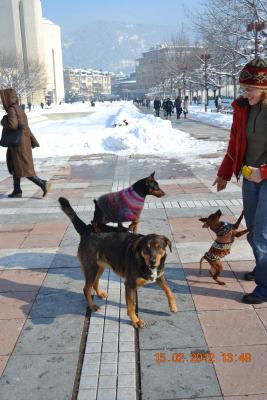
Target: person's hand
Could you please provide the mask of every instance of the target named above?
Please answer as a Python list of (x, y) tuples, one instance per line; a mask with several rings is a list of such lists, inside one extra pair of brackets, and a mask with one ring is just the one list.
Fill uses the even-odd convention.
[(227, 185), (227, 181), (222, 178), (218, 176), (217, 176), (213, 184), (211, 185), (213, 186), (217, 185), (217, 190), (218, 192), (222, 190), (224, 190)]
[(260, 169), (261, 168), (257, 168), (250, 166), (247, 167), (252, 171), (250, 175), (245, 177), (245, 179), (246, 179), (253, 182), (258, 183), (260, 183), (262, 180)]

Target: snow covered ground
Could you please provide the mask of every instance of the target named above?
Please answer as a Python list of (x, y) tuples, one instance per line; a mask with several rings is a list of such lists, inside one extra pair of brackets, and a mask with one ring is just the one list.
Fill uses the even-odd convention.
[[(35, 158), (41, 158), (108, 153), (123, 155), (138, 154), (159, 156), (197, 162), (207, 163), (201, 156), (202, 154), (213, 153), (223, 148), (223, 143), (197, 140), (186, 133), (172, 128), (170, 121), (157, 118), (152, 115), (140, 113), (136, 107), (130, 102), (116, 102), (106, 103), (98, 103), (92, 108), (89, 103), (63, 104), (42, 110), (38, 108), (28, 113), (29, 125), (41, 144), (40, 148), (36, 148), (33, 153)], [(214, 112), (205, 113), (203, 106), (189, 106), (189, 116), (195, 119), (212, 124), (228, 128), (231, 124), (232, 116)], [(5, 149), (0, 147), (0, 162), (5, 160)], [(56, 120), (50, 119), (61, 113), (67, 113), (66, 117), (58, 115)], [(124, 119), (129, 123), (126, 127), (123, 123)], [(76, 114), (81, 112), (89, 114)], [(212, 164), (212, 158), (208, 162)], [(48, 115), (47, 119), (44, 114)]]

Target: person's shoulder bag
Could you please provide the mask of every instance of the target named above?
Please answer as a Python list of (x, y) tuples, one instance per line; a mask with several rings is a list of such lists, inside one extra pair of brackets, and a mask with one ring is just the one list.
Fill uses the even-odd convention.
[(2, 130), (2, 134), (0, 142), (0, 146), (5, 147), (15, 147), (20, 145), (22, 141), (22, 137), (24, 125), (19, 122), (19, 117), (16, 108), (14, 107), (18, 120), (18, 127), (16, 130), (4, 128)]

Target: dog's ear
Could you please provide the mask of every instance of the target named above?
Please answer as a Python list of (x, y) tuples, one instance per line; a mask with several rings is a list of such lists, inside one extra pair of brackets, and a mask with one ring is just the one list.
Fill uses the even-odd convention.
[(137, 249), (139, 246), (143, 238), (143, 236), (140, 237), (133, 241), (135, 242), (132, 243), (132, 247), (133, 251), (137, 251)]
[(170, 251), (171, 253), (172, 251), (172, 244), (170, 240), (165, 236), (163, 236), (163, 238), (165, 245), (169, 247)]
[(146, 185), (147, 185), (152, 182), (154, 181), (155, 170), (151, 175), (146, 178)]

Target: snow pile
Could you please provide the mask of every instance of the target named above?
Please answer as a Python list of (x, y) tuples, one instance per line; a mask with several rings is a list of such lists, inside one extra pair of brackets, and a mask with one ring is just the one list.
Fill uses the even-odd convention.
[(191, 118), (197, 121), (198, 121), (227, 129), (230, 129), (232, 122), (233, 117), (232, 114), (225, 114), (220, 112), (216, 112), (216, 109), (212, 107), (208, 106), (208, 110), (209, 111), (205, 112), (204, 107), (204, 105), (195, 106), (193, 106), (195, 105), (189, 106), (189, 118)]
[[(34, 158), (40, 158), (107, 153), (123, 155), (140, 154), (188, 160), (194, 160), (201, 159), (200, 154), (213, 153), (223, 148), (223, 143), (197, 140), (193, 138), (188, 134), (173, 128), (170, 121), (157, 118), (153, 115), (141, 114), (131, 102), (116, 102), (112, 103), (100, 103), (98, 107), (92, 108), (87, 104), (81, 104), (80, 108), (75, 107), (75, 112), (88, 110), (88, 115), (76, 117), (74, 113), (72, 118), (49, 120), (30, 125), (42, 147), (34, 149)], [(60, 112), (64, 109), (73, 110), (72, 105), (59, 106)], [(5, 149), (0, 148), (0, 160), (5, 160)], [(126, 120), (129, 125), (124, 125)]]

